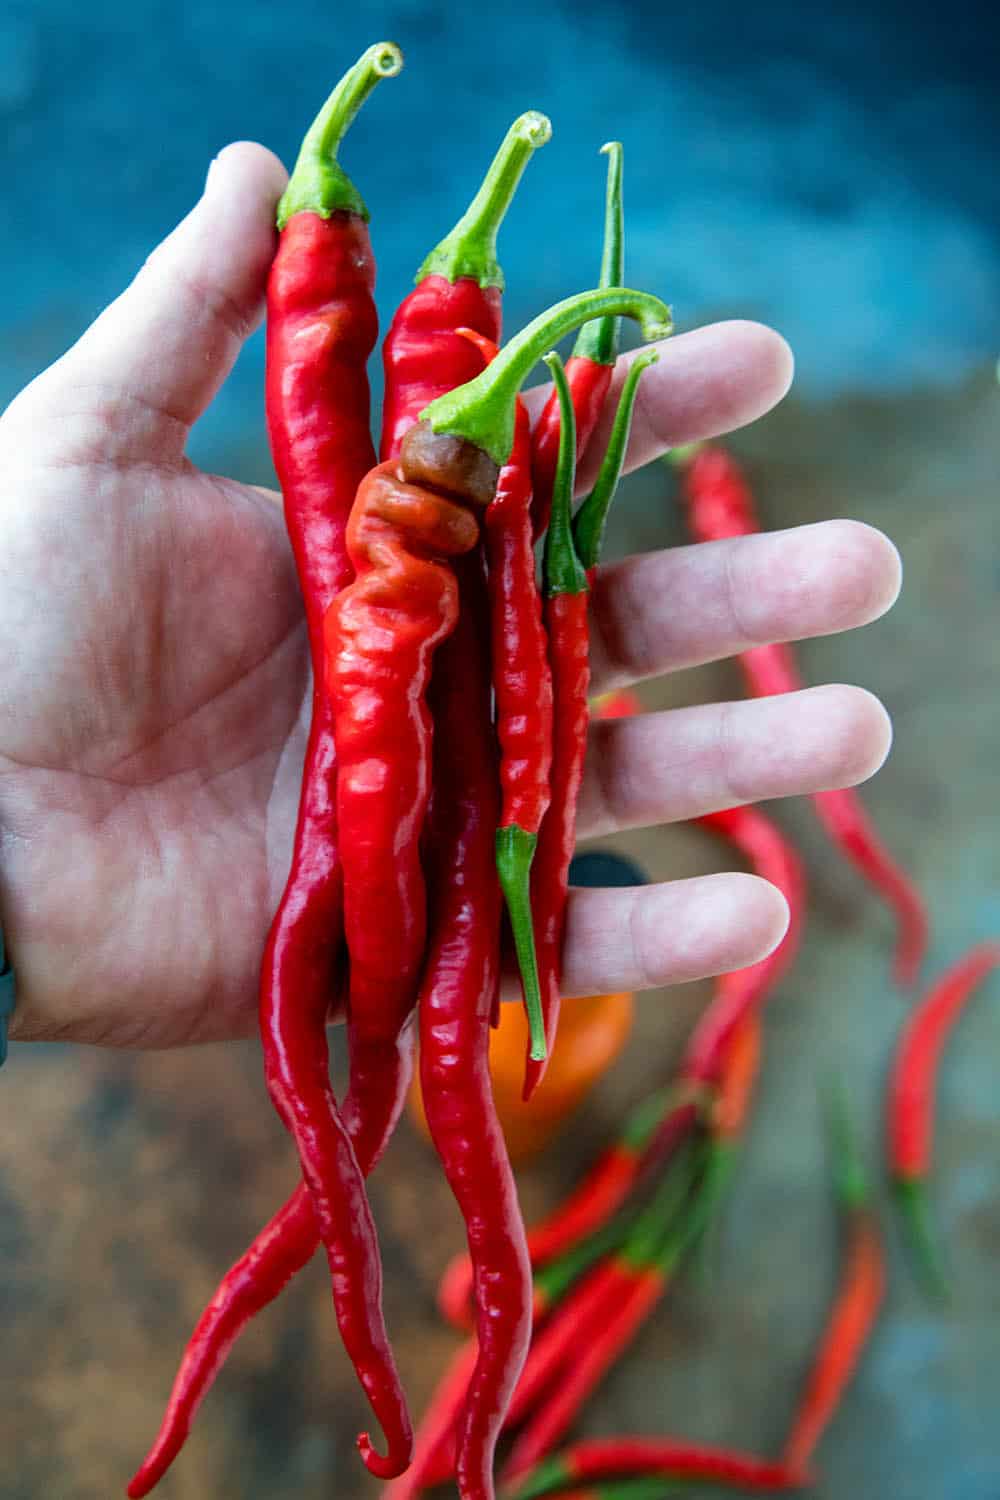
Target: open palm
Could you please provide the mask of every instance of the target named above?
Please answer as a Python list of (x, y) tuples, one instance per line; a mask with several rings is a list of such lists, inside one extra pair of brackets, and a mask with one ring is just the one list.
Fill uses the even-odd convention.
[[(0, 419), (4, 496), (0, 513), (0, 633), (5, 659), (0, 739), (0, 893), (20, 994), (11, 1035), (154, 1046), (247, 1033), (254, 1026), (256, 971), (271, 910), (288, 860), (304, 737), (308, 674), (304, 620), (277, 496), (197, 471), (183, 455), (189, 429), (212, 398), (261, 311), (283, 169), (262, 147), (237, 145), (217, 159), (204, 198), (82, 340), (28, 388)], [(755, 643), (848, 628), (882, 613), (898, 589), (898, 563), (891, 545), (870, 529), (846, 522), (632, 559), (604, 570), (594, 594), (595, 689), (725, 655)], [(857, 781), (878, 767), (889, 741), (882, 708), (858, 688), (825, 688), (762, 704), (707, 706), (601, 728), (594, 738), (581, 808), (581, 834), (696, 815), (714, 806)], [(749, 876), (723, 875), (631, 892), (578, 892), (572, 901), (566, 959), (568, 991), (652, 986), (752, 962), (780, 939), (785, 917), (779, 893)], [(791, 364), (779, 338), (753, 325), (729, 323), (678, 338), (647, 380), (629, 461), (639, 464), (671, 444), (726, 430), (766, 411), (786, 390)]]

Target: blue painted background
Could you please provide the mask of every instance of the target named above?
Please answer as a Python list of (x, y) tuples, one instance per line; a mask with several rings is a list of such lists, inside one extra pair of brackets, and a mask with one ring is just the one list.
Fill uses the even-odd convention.
[[(672, 299), (681, 326), (736, 311), (776, 322), (797, 349), (801, 387), (808, 392), (953, 380), (1000, 348), (1000, 173), (996, 171), (1000, 29), (990, 2), (811, 5), (789, 1), (701, 0), (697, 5), (571, 0), (504, 3), (487, 29), (482, 6), (464, 4), (224, 0), (202, 4), (7, 0), (0, 12), (0, 102), (3, 197), (0, 266), (11, 294), (0, 318), (0, 402), (8, 398), (114, 294), (198, 194), (211, 155), (233, 138), (256, 138), (291, 162), (303, 129), (345, 61), (382, 34), (402, 43), (407, 70), (372, 102), (351, 137), (344, 159), (372, 206), (384, 310), (394, 306), (424, 254), (464, 206), (508, 121), (524, 107), (540, 107), (554, 118), (554, 140), (532, 166), (503, 235), (502, 254), (510, 285), (510, 326), (595, 275), (603, 165), (596, 148), (610, 136), (626, 142), (630, 278)], [(258, 337), (198, 438), (205, 459), (229, 448), (259, 407), (262, 351)]]

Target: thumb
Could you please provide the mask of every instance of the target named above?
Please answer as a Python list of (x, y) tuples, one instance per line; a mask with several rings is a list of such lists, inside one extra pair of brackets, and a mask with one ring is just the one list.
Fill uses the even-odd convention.
[(209, 404), (232, 367), (243, 343), (261, 319), (268, 272), (276, 249), (275, 206), (287, 180), (284, 168), (273, 154), (260, 145), (244, 141), (226, 147), (211, 164), (202, 198), (171, 234), (152, 253), (130, 286), (98, 318), (81, 338), (31, 389), (53, 413), (63, 409), (71, 414), (62, 428), (61, 446), (86, 444), (88, 458), (163, 459), (181, 456), (191, 426)]

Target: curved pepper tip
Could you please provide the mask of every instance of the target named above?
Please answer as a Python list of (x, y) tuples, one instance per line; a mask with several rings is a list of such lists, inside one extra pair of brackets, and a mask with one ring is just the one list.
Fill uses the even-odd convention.
[(394, 1454), (390, 1445), (388, 1452), (383, 1456), (375, 1449), (368, 1432), (361, 1432), (356, 1439), (356, 1445), (365, 1466), (372, 1476), (379, 1479), (390, 1480), (398, 1477), (406, 1471), (412, 1461), (412, 1438), (401, 1454)]

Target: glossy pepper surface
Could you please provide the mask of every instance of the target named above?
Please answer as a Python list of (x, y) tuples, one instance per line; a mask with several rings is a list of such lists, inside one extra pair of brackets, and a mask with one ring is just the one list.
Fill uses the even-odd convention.
[(383, 1477), (398, 1472), (410, 1458), (409, 1420), (381, 1316), (381, 1275), (375, 1233), (355, 1152), (329, 1084), (326, 1033), (340, 944), (341, 890), (335, 803), (336, 759), (323, 683), (320, 627), (326, 608), (351, 575), (344, 530), (356, 486), (373, 461), (365, 362), (377, 335), (377, 322), (372, 294), (374, 274), (365, 206), (335, 158), (339, 141), (361, 104), (380, 79), (400, 71), (401, 55), (390, 43), (370, 48), (339, 84), (307, 136), (277, 214), (281, 240), (269, 283), (267, 402), (269, 429), (304, 597), (314, 668), (314, 707), (291, 874), (269, 936), (261, 974), (261, 1025), (268, 1091), (295, 1141), (330, 1266), (340, 1333), (390, 1443), (385, 1460), (373, 1452), (365, 1435), (359, 1441), (367, 1465)]

